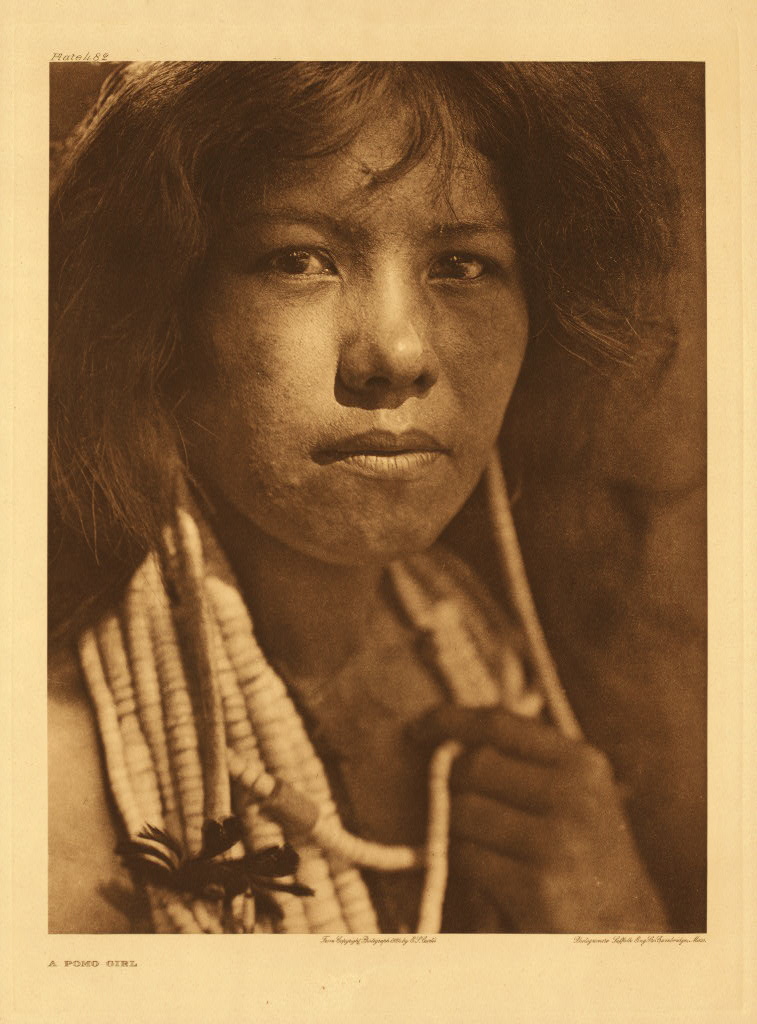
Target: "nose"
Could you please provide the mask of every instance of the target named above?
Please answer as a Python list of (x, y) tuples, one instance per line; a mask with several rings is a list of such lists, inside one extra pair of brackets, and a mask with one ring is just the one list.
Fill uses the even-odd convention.
[(357, 312), (346, 335), (340, 354), (338, 373), (342, 385), (350, 392), (373, 400), (400, 399), (423, 393), (433, 386), (439, 375), (438, 359), (429, 339), (427, 317), (421, 302), (412, 293), (413, 289), (396, 274), (385, 274), (376, 282), (368, 295), (362, 294)]

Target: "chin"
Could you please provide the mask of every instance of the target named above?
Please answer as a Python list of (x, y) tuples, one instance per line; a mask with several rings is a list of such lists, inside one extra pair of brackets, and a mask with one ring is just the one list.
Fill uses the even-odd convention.
[(447, 523), (433, 524), (424, 521), (411, 528), (396, 529), (388, 528), (376, 532), (364, 531), (353, 537), (341, 537), (341, 542), (328, 546), (328, 550), (321, 549), (318, 554), (321, 559), (330, 563), (348, 566), (369, 565), (383, 565), (428, 550), (438, 539)]

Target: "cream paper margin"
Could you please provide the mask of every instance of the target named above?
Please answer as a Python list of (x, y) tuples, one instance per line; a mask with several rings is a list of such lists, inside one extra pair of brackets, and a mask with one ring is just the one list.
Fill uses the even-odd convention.
[[(755, 617), (744, 627), (743, 540), (755, 564), (755, 493), (744, 486), (743, 468), (754, 461), (754, 349), (742, 349), (742, 324), (754, 331), (754, 202), (743, 167), (754, 161), (756, 38), (754, 13), (743, 7), (692, 0), (576, 1), (573, 6), (540, 0), (516, 7), (494, 0), (423, 3), (418, 0), (238, 3), (188, 8), (145, 2), (121, 3), (114, 15), (76, 3), (32, 2), (6, 19), (2, 47), (2, 253), (11, 255), (1, 281), (6, 400), (1, 411), (3, 469), (12, 485), (2, 487), (1, 663), (10, 694), (0, 721), (5, 757), (3, 779), (0, 1021), (59, 1022), (322, 1021), (719, 1021), (757, 1019), (755, 1007), (754, 745)], [(309, 936), (48, 936), (46, 917), (45, 507), (48, 61), (53, 52), (108, 52), (110, 59), (372, 58), (377, 59), (676, 59), (706, 61), (710, 606), (710, 873), (709, 931), (703, 944), (581, 946), (569, 936), (440, 936), (434, 945), (334, 947)], [(137, 960), (133, 968), (51, 968), (67, 960)], [(744, 438), (744, 394), (753, 432)], [(753, 273), (742, 278), (742, 246)]]

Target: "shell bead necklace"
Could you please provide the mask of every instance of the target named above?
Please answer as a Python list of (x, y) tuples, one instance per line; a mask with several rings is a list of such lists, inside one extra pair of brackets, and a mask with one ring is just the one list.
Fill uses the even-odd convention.
[[(189, 856), (201, 850), (203, 820), (240, 816), (244, 838), (222, 856), (234, 857), (290, 842), (300, 855), (295, 880), (315, 891), (311, 898), (278, 891), (274, 897), (280, 916), (277, 932), (378, 933), (378, 919), (360, 867), (389, 872), (423, 869), (425, 873), (417, 929), (428, 934), (440, 930), (448, 868), (450, 770), (462, 747), (456, 742), (443, 743), (432, 756), (428, 777), (429, 807), (426, 841), (422, 847), (375, 843), (351, 834), (342, 823), (325, 770), (286, 687), (258, 645), (247, 608), (211, 536), (183, 503), (166, 533), (163, 572), (156, 552), (149, 555), (132, 578), (121, 611), (109, 614), (79, 638), (80, 659), (97, 718), (111, 790), (126, 831), (135, 838), (147, 822), (176, 836)], [(486, 476), (498, 553), (506, 575), (512, 610), (528, 647), (524, 660), (505, 647), (501, 673), (495, 677), (480, 652), (456, 596), (456, 586), (442, 566), (420, 557), (390, 567), (394, 589), (413, 626), (428, 639), (438, 671), (454, 703), (476, 706), (503, 705), (521, 714), (537, 715), (545, 703), (555, 723), (571, 736), (581, 735), (556, 675), (529, 593), (499, 462), (493, 459)], [(235, 896), (226, 910), (220, 900), (191, 898), (155, 885), (146, 886), (155, 930), (175, 932), (271, 931), (274, 926), (249, 893)], [(190, 596), (195, 630), (194, 657), (199, 686), (190, 686), (186, 634), (173, 612), (164, 581), (166, 574)]]

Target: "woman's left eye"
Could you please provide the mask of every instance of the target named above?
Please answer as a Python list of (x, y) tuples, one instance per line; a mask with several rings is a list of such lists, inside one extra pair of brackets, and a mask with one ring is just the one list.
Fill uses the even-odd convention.
[(429, 273), (429, 278), (434, 280), (443, 279), (449, 279), (463, 281), (477, 280), (488, 272), (489, 268), (487, 261), (471, 254), (461, 253), (450, 253), (438, 258), (431, 267)]
[(316, 276), (323, 275), (330, 276), (336, 274), (336, 269), (333, 263), (325, 253), (315, 250), (295, 248), (274, 253), (265, 260), (266, 269), (290, 276)]

